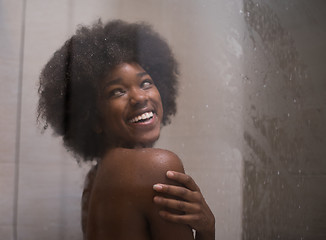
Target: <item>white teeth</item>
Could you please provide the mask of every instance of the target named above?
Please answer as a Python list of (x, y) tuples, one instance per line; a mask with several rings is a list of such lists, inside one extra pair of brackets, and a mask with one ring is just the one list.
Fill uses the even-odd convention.
[(144, 113), (131, 119), (129, 122), (133, 123), (137, 122), (141, 120), (149, 119), (149, 118), (153, 117), (153, 112), (147, 112), (145, 113)]

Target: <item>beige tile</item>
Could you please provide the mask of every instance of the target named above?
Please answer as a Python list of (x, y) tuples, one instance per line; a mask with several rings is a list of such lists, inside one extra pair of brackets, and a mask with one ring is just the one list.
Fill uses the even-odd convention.
[(43, 223), (39, 225), (33, 224), (35, 225), (27, 225), (29, 226), (19, 225), (18, 228), (18, 234), (17, 232), (18, 238), (16, 239), (23, 240), (48, 239), (51, 240), (78, 240), (82, 239), (82, 234), (80, 228), (73, 225), (73, 226), (68, 224), (64, 225), (66, 223), (54, 224), (53, 223), (47, 224)]
[(53, 140), (52, 132), (48, 131), (43, 137), (41, 133), (41, 127), (38, 127), (36, 123), (37, 114), (36, 110), (37, 108), (38, 96), (37, 92), (39, 75), (44, 65), (56, 50), (68, 36), (69, 23), (68, 20), (68, 2), (63, 0), (54, 2), (38, 1), (33, 1), (27, 2), (26, 11), (26, 26), (24, 52), (24, 67), (23, 78), (22, 101), (21, 143), (20, 149), (21, 161), (25, 163), (29, 162), (33, 163), (46, 161), (51, 162), (55, 159), (56, 153), (60, 152), (60, 139)]
[[(61, 164), (27, 164), (21, 164), (20, 184), (19, 193), (18, 224), (19, 231), (22, 235), (26, 234), (32, 236), (34, 233), (34, 240), (41, 236), (49, 236), (49, 239), (62, 239), (61, 235), (70, 235), (74, 236), (80, 234), (80, 203), (82, 188), (82, 169), (75, 165)], [(61, 236), (58, 238), (52, 238), (55, 236)]]
[(6, 3), (1, 5), (0, 30), (1, 33), (0, 38), (0, 82), (1, 86), (0, 91), (0, 111), (1, 115), (0, 122), (0, 130), (1, 134), (0, 141), (0, 151), (1, 155), (0, 162), (14, 162), (16, 138), (17, 110), (18, 98), (18, 84), (19, 84), (21, 37), (22, 9), (22, 1), (18, 1), (14, 2), (6, 1)]
[(0, 217), (1, 215), (0, 222), (0, 226), (10, 226), (13, 222), (13, 216), (14, 200), (15, 184), (14, 186), (15, 176), (15, 164), (9, 163), (0, 163)]
[(13, 227), (9, 225), (1, 225), (0, 223), (0, 235), (1, 239), (8, 240), (14, 240), (13, 235)]

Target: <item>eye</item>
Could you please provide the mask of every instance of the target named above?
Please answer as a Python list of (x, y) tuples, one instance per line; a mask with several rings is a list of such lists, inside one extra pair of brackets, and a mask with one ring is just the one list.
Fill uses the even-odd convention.
[(107, 96), (107, 97), (111, 98), (112, 97), (117, 97), (121, 96), (125, 94), (125, 90), (124, 90), (121, 88), (116, 88), (110, 91), (109, 92)]
[(142, 80), (141, 87), (141, 88), (146, 89), (150, 88), (154, 84), (152, 80), (151, 79), (147, 79), (143, 81)]

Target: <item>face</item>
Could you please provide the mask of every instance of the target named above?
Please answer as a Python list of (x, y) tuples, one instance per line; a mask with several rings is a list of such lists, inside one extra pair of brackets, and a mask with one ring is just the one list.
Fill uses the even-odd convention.
[(163, 118), (163, 111), (161, 99), (159, 92), (150, 76), (146, 73), (142, 67), (135, 63), (122, 63), (114, 68), (108, 76), (102, 82), (100, 94), (98, 101), (98, 106), (101, 117), (99, 127), (108, 137), (110, 142), (113, 142), (116, 147), (129, 147), (133, 148), (142, 147), (150, 147), (159, 138), (162, 116)]

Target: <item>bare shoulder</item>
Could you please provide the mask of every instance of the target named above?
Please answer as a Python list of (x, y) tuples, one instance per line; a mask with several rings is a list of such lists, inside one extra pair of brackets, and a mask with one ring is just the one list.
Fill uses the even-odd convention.
[(136, 177), (138, 173), (144, 178), (148, 180), (146, 176), (151, 178), (160, 177), (162, 173), (165, 175), (166, 171), (171, 170), (180, 172), (184, 172), (183, 164), (178, 156), (174, 153), (170, 151), (162, 149), (154, 148), (132, 149), (117, 148), (112, 150), (107, 154), (103, 160), (103, 168), (111, 172), (111, 177), (117, 176), (112, 172), (120, 172), (120, 174), (126, 174), (130, 177)]
[[(144, 236), (148, 234), (152, 235), (154, 239), (181, 239), (177, 236), (187, 236), (191, 237), (191, 232), (188, 226), (169, 223), (160, 218), (158, 213), (160, 209), (153, 203), (154, 192), (153, 185), (157, 183), (165, 183), (172, 184), (165, 175), (168, 170), (183, 172), (183, 167), (181, 161), (176, 154), (166, 150), (158, 149), (129, 149), (117, 148), (108, 152), (99, 165), (95, 180), (90, 203), (90, 212), (88, 220), (88, 235), (90, 239), (96, 239), (100, 231), (106, 236), (114, 236), (111, 234), (124, 234), (126, 237), (114, 239), (136, 239), (135, 236)], [(128, 233), (123, 229), (129, 229)], [(105, 228), (105, 234), (102, 232)]]
[(171, 183), (166, 176), (166, 172), (169, 170), (180, 172), (185, 172), (181, 161), (177, 155), (170, 151), (156, 148), (131, 149), (119, 148), (115, 148), (108, 152), (99, 165), (95, 183), (96, 186), (102, 188), (108, 188), (115, 190), (124, 189), (124, 191), (128, 190), (130, 191), (135, 190), (140, 193), (139, 186), (143, 186), (144, 192), (151, 192), (153, 184), (160, 183)]
[(152, 171), (159, 174), (161, 171), (165, 174), (167, 170), (173, 170), (175, 171), (184, 172), (184, 170), (182, 162), (178, 156), (174, 153), (170, 151), (162, 149), (154, 148), (148, 148), (150, 149), (145, 149), (139, 150), (139, 156), (144, 162), (140, 161), (137, 163), (142, 164), (143, 164), (146, 169), (148, 168)]

